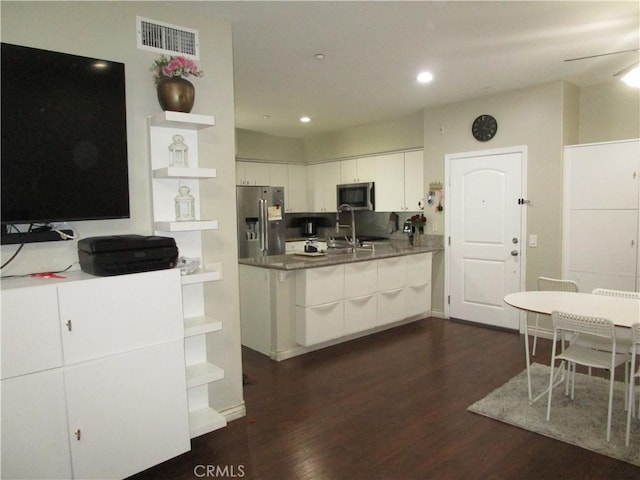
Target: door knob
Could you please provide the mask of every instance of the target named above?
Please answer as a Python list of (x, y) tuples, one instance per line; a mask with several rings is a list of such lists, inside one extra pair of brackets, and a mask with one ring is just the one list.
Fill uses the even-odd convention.
[(510, 252), (512, 256), (518, 256), (519, 252), (517, 250), (513, 250)]

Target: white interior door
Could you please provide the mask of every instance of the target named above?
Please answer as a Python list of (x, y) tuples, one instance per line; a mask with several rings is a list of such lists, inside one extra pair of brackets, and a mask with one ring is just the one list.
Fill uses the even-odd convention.
[(525, 210), (522, 200), (526, 183), (523, 178), (526, 171), (526, 146), (501, 150), (452, 155), (446, 157), (446, 226), (447, 244), (445, 274), (447, 278), (445, 310), (450, 318), (456, 318), (509, 329), (519, 329), (519, 315), (515, 309), (507, 308), (502, 299), (507, 294), (521, 290), (524, 276), (524, 249), (522, 242), (525, 237)]

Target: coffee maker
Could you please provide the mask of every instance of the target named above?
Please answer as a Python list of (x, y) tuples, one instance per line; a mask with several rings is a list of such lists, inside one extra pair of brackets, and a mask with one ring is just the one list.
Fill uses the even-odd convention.
[(304, 218), (301, 223), (301, 233), (303, 237), (308, 237), (317, 236), (318, 230), (318, 219), (314, 218)]

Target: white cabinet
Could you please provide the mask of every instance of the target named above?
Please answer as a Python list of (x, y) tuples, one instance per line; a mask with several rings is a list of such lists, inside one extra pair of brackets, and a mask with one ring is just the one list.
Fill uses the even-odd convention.
[(110, 356), (90, 362), (77, 364), (65, 370), (65, 378), (69, 431), (74, 477), (83, 479), (123, 478), (189, 450), (189, 432), (186, 408), (185, 381), (182, 339), (171, 342), (139, 349), (130, 353)]
[(309, 182), (309, 209), (313, 212), (335, 212), (337, 209), (336, 186), (340, 183), (340, 162), (328, 162), (326, 163), (309, 165), (307, 171)]
[(423, 151), (415, 151), (376, 156), (375, 161), (376, 207), (376, 211), (419, 211), (418, 201), (424, 203), (424, 180)]
[[(200, 182), (211, 181), (217, 177), (217, 169), (201, 167), (198, 154), (198, 131), (215, 126), (214, 116), (181, 113), (167, 111), (150, 118), (149, 122), (150, 138), (150, 161), (153, 174), (152, 190), (154, 223), (156, 234), (175, 237), (181, 256), (200, 259), (202, 267), (195, 273), (182, 276), (182, 314), (184, 318), (184, 341), (185, 355), (184, 362), (187, 378), (187, 390), (191, 438), (225, 426), (227, 420), (211, 406), (213, 402), (209, 395), (209, 384), (224, 379), (224, 370), (209, 360), (211, 353), (209, 346), (213, 341), (209, 336), (214, 336), (223, 329), (223, 320), (214, 312), (207, 312), (205, 298), (205, 283), (222, 280), (220, 263), (204, 263), (202, 250), (203, 234), (219, 229), (217, 219), (200, 219)], [(180, 185), (188, 185), (195, 200), (197, 221), (175, 221), (173, 199)], [(167, 168), (169, 160), (166, 148), (174, 134), (181, 134), (189, 147), (188, 168)], [(247, 184), (268, 184), (268, 163), (237, 162), (236, 167), (241, 170)], [(261, 182), (260, 175), (266, 176), (266, 182)]]
[(423, 150), (404, 152), (404, 208), (408, 211), (418, 211), (424, 207), (425, 201), (424, 174), (424, 157)]
[(16, 288), (3, 290), (1, 306), (1, 357), (2, 379), (62, 366), (63, 360), (58, 311), (57, 289), (55, 285), (47, 285), (29, 288)]
[(307, 167), (304, 165), (289, 164), (287, 169), (288, 177), (288, 183), (285, 189), (285, 208), (287, 213), (302, 213), (308, 211), (307, 173)]
[[(67, 273), (64, 280), (55, 280), (47, 286), (29, 286), (29, 279), (2, 282), (3, 308), (3, 342), (13, 344), (25, 339), (15, 326), (24, 323), (33, 337), (31, 342), (22, 343), (23, 357), (31, 353), (41, 360), (39, 364), (13, 356), (17, 368), (3, 370), (2, 391), (2, 478), (73, 478), (109, 478), (124, 478), (189, 450), (189, 436), (179, 271), (173, 269), (112, 277), (96, 277), (80, 272)], [(29, 325), (33, 305), (46, 305), (45, 328), (35, 333)], [(43, 363), (38, 347), (55, 344), (62, 347), (63, 364), (55, 356)], [(49, 328), (55, 322), (58, 331)]]
[(236, 185), (256, 186), (257, 185), (270, 185), (270, 180), (269, 163), (256, 162), (236, 161)]
[(634, 291), (640, 291), (640, 261), (638, 257), (638, 242), (640, 238), (640, 226), (638, 220), (640, 201), (639, 177), (640, 173), (640, 140), (622, 141), (564, 147), (563, 267), (563, 277), (576, 281), (581, 291), (587, 292), (598, 287)]
[[(2, 380), (2, 431), (1, 470), (3, 479), (72, 479), (70, 448), (69, 444), (64, 389), (63, 368), (56, 368), (35, 373)], [(26, 352), (30, 351), (26, 343), (21, 345)], [(3, 339), (8, 335), (3, 330)]]
[(413, 317), (431, 315), (431, 283), (432, 253), (421, 253), (412, 255), (400, 256), (296, 271), (295, 293), (296, 315), (296, 340), (299, 345), (308, 346), (398, 322)]
[(341, 169), (340, 183), (345, 184), (353, 183), (372, 182), (375, 180), (375, 161), (373, 157), (364, 157), (360, 158), (344, 160), (340, 161), (340, 171)]
[(405, 210), (404, 199), (404, 157), (403, 153), (398, 153), (394, 154), (375, 156), (375, 207), (376, 211), (401, 211)]

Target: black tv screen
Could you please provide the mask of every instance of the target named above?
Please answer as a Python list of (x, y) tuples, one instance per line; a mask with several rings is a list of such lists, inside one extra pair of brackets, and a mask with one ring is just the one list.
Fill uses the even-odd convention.
[(129, 217), (129, 204), (124, 63), (114, 62), (2, 43), (1, 48), (1, 221), (3, 225), (123, 218)]

